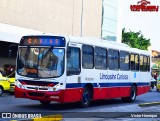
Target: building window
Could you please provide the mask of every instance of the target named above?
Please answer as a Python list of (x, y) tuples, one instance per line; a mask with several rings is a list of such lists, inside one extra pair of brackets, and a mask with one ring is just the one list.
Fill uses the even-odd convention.
[(102, 13), (102, 31), (101, 33), (103, 38), (108, 39), (106, 40), (116, 41), (117, 35), (117, 27), (118, 11), (118, 0), (103, 0)]

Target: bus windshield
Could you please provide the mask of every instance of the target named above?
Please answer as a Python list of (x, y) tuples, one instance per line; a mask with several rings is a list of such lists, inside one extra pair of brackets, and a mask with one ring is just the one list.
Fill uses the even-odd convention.
[(62, 48), (44, 47), (20, 47), (19, 50), (17, 62), (17, 72), (19, 75), (36, 78), (50, 78), (57, 77), (61, 76), (64, 72), (64, 49)]

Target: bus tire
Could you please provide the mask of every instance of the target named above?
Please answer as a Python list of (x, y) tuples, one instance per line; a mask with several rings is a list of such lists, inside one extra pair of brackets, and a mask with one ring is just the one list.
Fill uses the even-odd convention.
[(90, 105), (91, 97), (91, 93), (88, 87), (84, 87), (84, 90), (82, 94), (81, 101), (81, 107), (85, 108), (89, 106)]
[(128, 97), (123, 97), (120, 99), (124, 102), (134, 102), (136, 98), (136, 86), (134, 85), (132, 85), (130, 92), (130, 96)]
[(40, 100), (40, 102), (42, 105), (46, 105), (45, 106), (50, 104), (52, 102), (50, 101), (44, 101)]
[(0, 97), (3, 93), (3, 89), (0, 85)]
[(159, 89), (157, 89), (157, 92), (159, 92)]

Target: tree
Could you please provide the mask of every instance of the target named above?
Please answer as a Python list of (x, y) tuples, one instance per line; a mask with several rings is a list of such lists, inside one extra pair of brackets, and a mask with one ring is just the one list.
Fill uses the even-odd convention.
[(143, 34), (141, 34), (141, 31), (137, 32), (129, 31), (131, 32), (126, 32), (124, 27), (122, 30), (122, 43), (124, 43), (130, 46), (130, 47), (137, 48), (143, 50), (148, 50), (148, 47), (151, 45), (150, 40), (151, 39), (148, 39), (144, 38)]

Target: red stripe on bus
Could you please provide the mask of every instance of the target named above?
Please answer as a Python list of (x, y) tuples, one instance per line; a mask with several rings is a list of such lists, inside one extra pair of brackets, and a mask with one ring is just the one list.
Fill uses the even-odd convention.
[[(82, 96), (83, 88), (75, 88), (63, 90), (61, 90), (57, 92), (46, 92), (31, 90), (27, 90), (21, 89), (17, 87), (15, 87), (15, 97), (18, 98), (28, 98), (34, 100), (41, 100), (52, 101), (56, 101), (62, 103), (69, 102), (73, 102), (80, 101)], [(117, 98), (124, 97), (128, 97), (130, 94), (130, 87), (112, 87), (108, 88), (94, 88), (93, 93), (93, 100), (106, 99)], [(143, 94), (149, 91), (150, 87), (148, 86), (141, 86), (137, 88), (137, 95)]]

